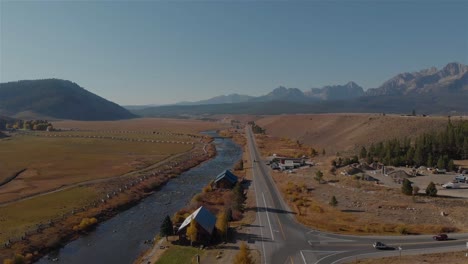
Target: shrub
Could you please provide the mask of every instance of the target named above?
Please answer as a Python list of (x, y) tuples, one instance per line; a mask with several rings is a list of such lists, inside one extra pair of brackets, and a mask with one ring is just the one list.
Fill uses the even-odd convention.
[(430, 182), (427, 187), (425, 193), (426, 191), (426, 195), (434, 197), (437, 196), (437, 189), (434, 183), (432, 182)]
[(208, 185), (203, 188), (203, 193), (207, 193), (212, 191), (213, 190), (211, 186), (211, 184)]
[(405, 178), (402, 185), (401, 189), (403, 194), (408, 195), (412, 195), (413, 191), (413, 187), (411, 186), (411, 182), (407, 179)]
[(240, 249), (237, 255), (235, 256), (233, 264), (253, 264), (254, 262), (251, 255), (250, 254), (249, 249), (245, 242), (242, 242), (240, 246)]
[(90, 228), (96, 224), (97, 224), (97, 219), (93, 217), (94, 218), (83, 218), (79, 225), (75, 225), (73, 228), (74, 231), (81, 231), (90, 229)]
[(407, 234), (409, 233), (408, 228), (404, 225), (399, 225), (398, 227), (397, 225), (396, 231), (400, 234)]
[(338, 204), (338, 202), (335, 196), (332, 196), (332, 197), (329, 203), (331, 206), (336, 207)]

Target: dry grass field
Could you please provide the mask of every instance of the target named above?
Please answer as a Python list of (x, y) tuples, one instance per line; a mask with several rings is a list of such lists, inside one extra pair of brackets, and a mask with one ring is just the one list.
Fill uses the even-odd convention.
[(9, 238), (23, 235), (25, 231), (34, 228), (37, 223), (46, 223), (48, 220), (69, 212), (70, 210), (84, 206), (88, 204), (92, 201), (98, 199), (98, 193), (94, 188), (84, 187), (77, 187), (75, 188), (42, 196), (39, 196), (10, 205), (0, 207), (0, 226), (2, 227), (0, 230), (0, 241), (4, 241)]
[[(0, 182), (20, 171), (17, 177), (0, 187), (0, 239), (2, 243), (10, 239), (16, 240), (27, 232), (33, 232), (28, 241), (15, 243), (11, 250), (21, 252), (30, 252), (32, 246), (41, 248), (52, 241), (59, 241), (73, 232), (70, 226), (76, 225), (84, 217), (98, 216), (102, 220), (116, 213), (115, 209), (142, 198), (150, 191), (184, 170), (194, 166), (206, 159), (203, 147), (209, 140), (193, 137), (201, 131), (219, 129), (226, 126), (220, 123), (191, 120), (137, 119), (111, 122), (90, 122), (62, 121), (54, 123), (55, 127), (65, 130), (50, 132), (13, 133), (11, 137), (0, 139)], [(38, 224), (45, 224), (46, 228), (43, 233), (34, 232)], [(214, 151), (211, 147), (207, 147), (207, 156), (213, 155)], [(8, 255), (9, 250), (0, 251), (0, 257)], [(161, 170), (161, 173), (148, 177), (154, 170)], [(47, 229), (52, 218), (55, 226)], [(194, 153), (195, 157), (189, 158), (188, 152)], [(108, 201), (101, 204), (103, 198)], [(64, 220), (58, 220), (65, 216)]]
[(412, 256), (392, 257), (388, 257), (377, 259), (371, 259), (359, 260), (356, 262), (351, 263), (368, 264), (372, 264), (376, 263), (383, 264), (443, 264), (463, 264), (468, 263), (468, 257), (465, 256), (466, 252), (450, 252), (446, 253), (440, 253), (417, 255)]
[(5, 185), (0, 187), (0, 202), (5, 202), (38, 193), (75, 183), (117, 176), (146, 167), (172, 155), (190, 150), (194, 146), (185, 144), (155, 143), (120, 141), (94, 138), (38, 137), (30, 135), (18, 135), (0, 141), (0, 180), (5, 178), (23, 169), (27, 169), (18, 175), (14, 180)]
[[(255, 121), (260, 126), (266, 129), (267, 134), (281, 138), (288, 138), (294, 140), (299, 140), (300, 142), (318, 149), (326, 149), (327, 153), (332, 154), (353, 150), (357, 147), (394, 138), (405, 137), (411, 137), (432, 130), (445, 129), (447, 122), (447, 117), (431, 117), (387, 115), (383, 116), (380, 114), (312, 114), (310, 115), (291, 115), (269, 116)], [(452, 120), (456, 120), (460, 117), (453, 117)]]

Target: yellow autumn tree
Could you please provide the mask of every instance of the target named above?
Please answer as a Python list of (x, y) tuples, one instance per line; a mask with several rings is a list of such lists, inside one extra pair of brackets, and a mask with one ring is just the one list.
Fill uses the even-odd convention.
[(197, 240), (198, 231), (196, 223), (193, 218), (190, 223), (190, 224), (187, 229), (186, 234), (189, 239), (191, 243), (192, 246), (193, 242), (196, 242)]
[(249, 249), (245, 242), (242, 242), (240, 245), (240, 249), (239, 253), (235, 256), (233, 264), (254, 264), (254, 262), (251, 255), (250, 254)]
[(227, 213), (225, 212), (221, 212), (217, 215), (216, 228), (220, 234), (218, 235), (226, 240), (226, 237), (228, 229), (228, 220)]

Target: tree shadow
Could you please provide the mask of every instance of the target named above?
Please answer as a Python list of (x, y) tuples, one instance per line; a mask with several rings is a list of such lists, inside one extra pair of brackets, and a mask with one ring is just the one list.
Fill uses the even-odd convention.
[(264, 212), (276, 213), (287, 214), (297, 214), (296, 212), (288, 211), (280, 209), (271, 208), (267, 207), (249, 207), (245, 209), (245, 211)]

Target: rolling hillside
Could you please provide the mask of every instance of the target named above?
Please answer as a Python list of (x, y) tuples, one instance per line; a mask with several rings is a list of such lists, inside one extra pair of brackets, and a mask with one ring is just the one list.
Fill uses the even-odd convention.
[[(330, 154), (334, 154), (338, 152), (351, 151), (355, 150), (361, 146), (366, 146), (374, 143), (393, 138), (413, 137), (428, 131), (435, 130), (445, 129), (447, 122), (447, 117), (424, 117), (406, 116), (388, 115), (384, 116), (377, 114), (314, 114), (310, 115), (291, 115), (271, 116), (256, 120), (256, 124), (266, 129), (267, 134), (279, 137), (284, 137), (294, 139), (318, 149), (325, 149)], [(453, 120), (457, 120), (454, 116)]]
[(46, 79), (42, 80), (26, 80), (14, 82), (0, 83), (0, 114), (11, 116), (17, 116), (24, 119), (41, 117), (61, 119), (86, 120), (115, 120), (132, 118), (136, 116), (122, 107), (90, 92), (70, 81), (55, 79)]

